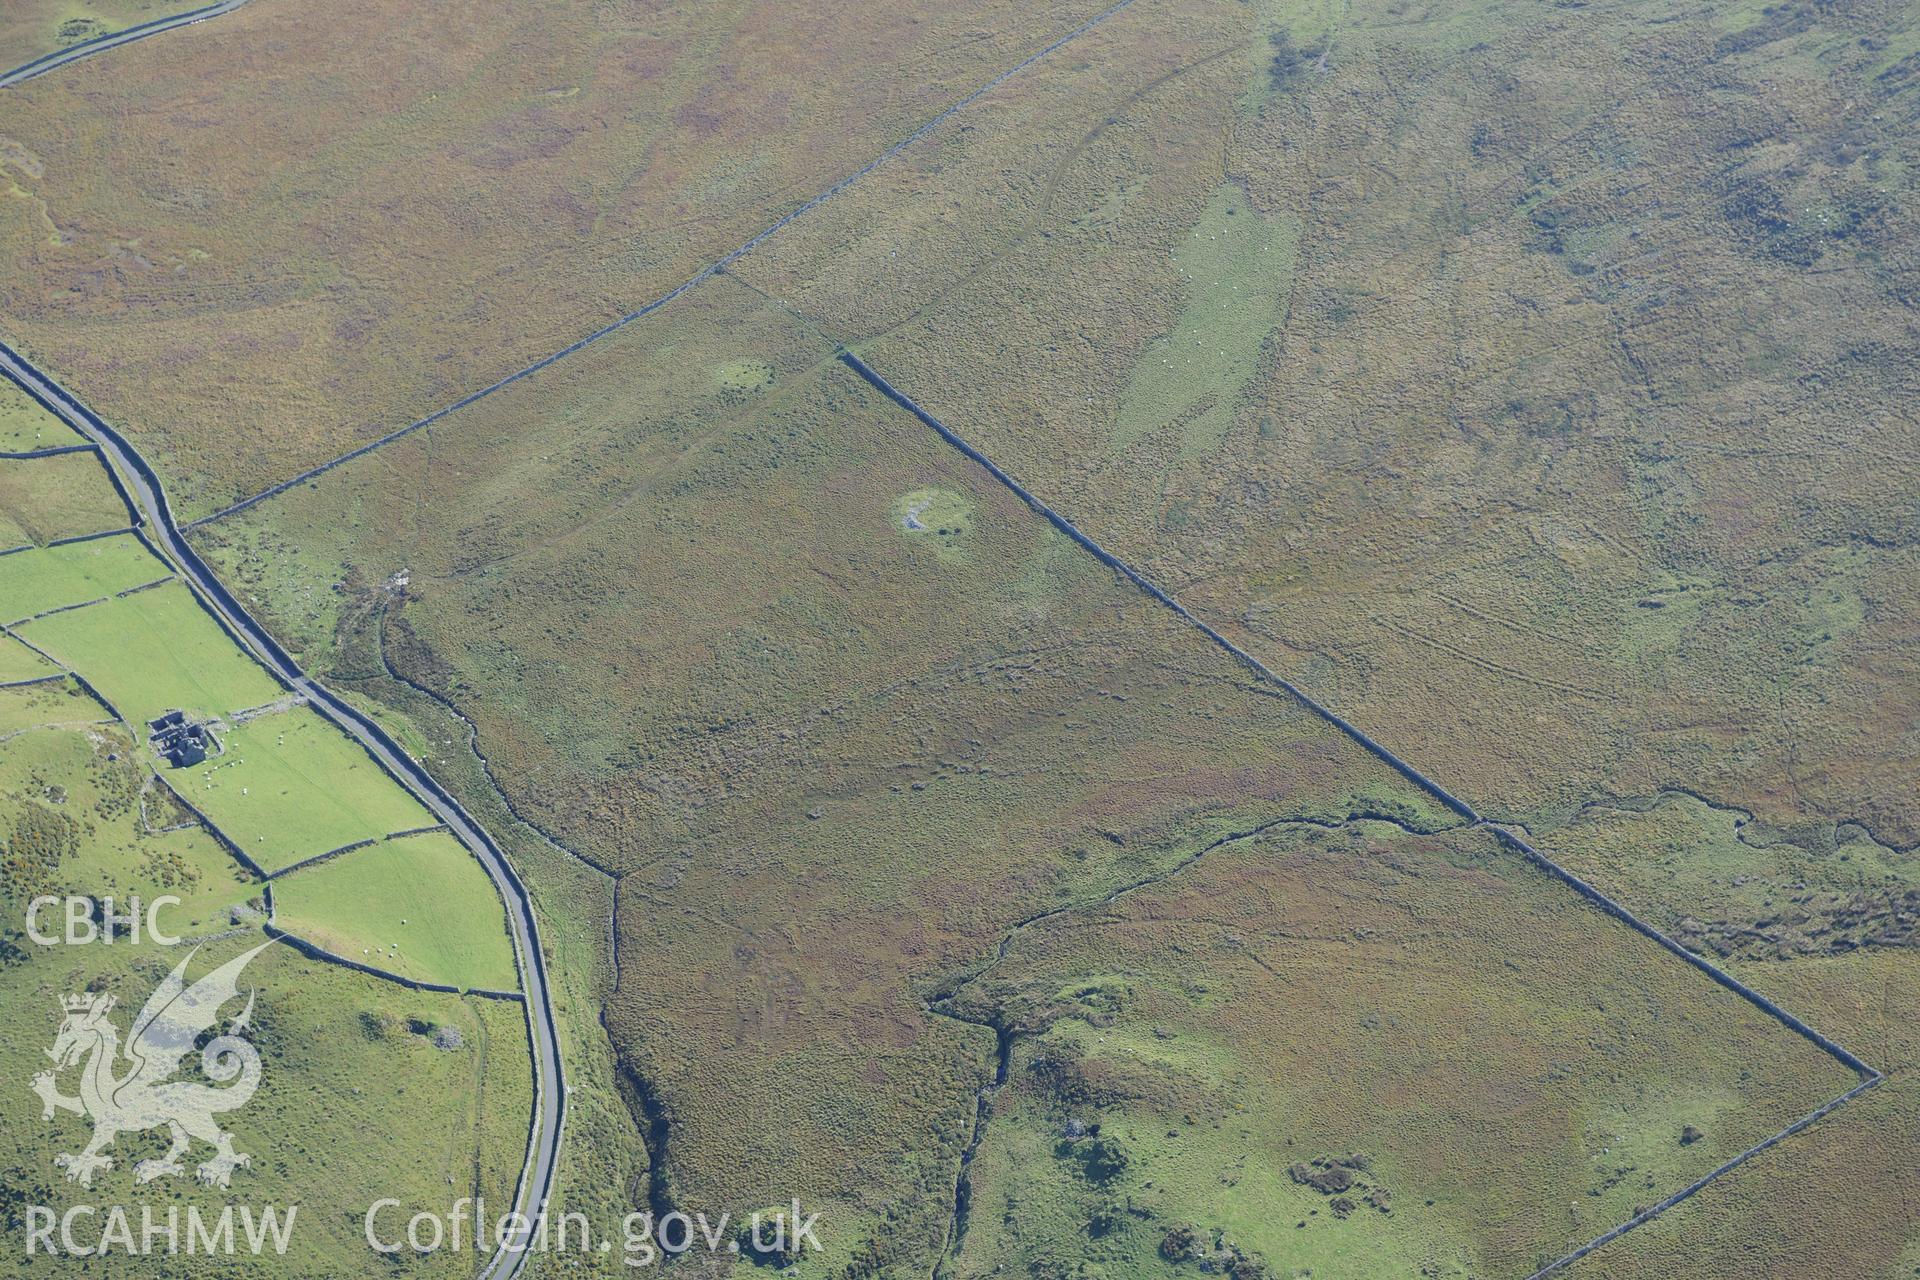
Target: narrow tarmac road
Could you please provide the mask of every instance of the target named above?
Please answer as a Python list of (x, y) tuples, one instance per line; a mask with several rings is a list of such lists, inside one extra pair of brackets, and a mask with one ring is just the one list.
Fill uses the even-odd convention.
[[(137, 513), (158, 549), (199, 597), (258, 658), (295, 691), (308, 697), (316, 710), (358, 741), (440, 818), (474, 854), (502, 894), (518, 959), (534, 1059), (535, 1112), (515, 1206), (529, 1225), (524, 1239), (535, 1237), (550, 1192), (563, 1132), (566, 1093), (558, 1049), (558, 1034), (536, 922), (527, 891), (497, 845), (453, 797), (373, 721), (305, 674), (271, 635), (250, 616), (179, 533), (156, 473), (127, 441), (51, 377), (1, 342), (0, 369), (49, 409), (98, 445), (138, 507)], [(510, 1280), (519, 1275), (529, 1254), (503, 1243), (479, 1274), (479, 1280)]]
[(177, 28), (232, 12), (248, 0), (218, 0), (215, 3), (111, 33), (73, 46), (43, 55), (0, 75), (0, 89), (10, 87), (87, 57)]

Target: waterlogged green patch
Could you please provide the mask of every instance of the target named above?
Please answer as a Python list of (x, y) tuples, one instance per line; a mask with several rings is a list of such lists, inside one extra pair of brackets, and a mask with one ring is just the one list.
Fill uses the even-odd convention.
[(74, 17), (63, 21), (58, 27), (56, 37), (59, 47), (65, 48), (84, 43), (110, 34), (114, 29), (105, 22), (93, 17)]
[(1237, 101), (1241, 111), (1251, 114), (1260, 110), (1266, 103), (1302, 89), (1306, 81), (1325, 75), (1330, 64), (1322, 58), (1330, 53), (1334, 32), (1346, 10), (1337, 0), (1256, 0), (1251, 7), (1262, 39), (1249, 44), (1249, 85)]
[(1297, 256), (1298, 226), (1286, 215), (1263, 216), (1253, 209), (1242, 186), (1230, 182), (1218, 187), (1197, 226), (1172, 250), (1187, 287), (1187, 300), (1172, 330), (1149, 343), (1121, 400), (1113, 432), (1114, 445), (1123, 450), (1157, 433), (1171, 433), (1181, 455), (1188, 458), (1216, 449), (1230, 431), (1243, 392), (1256, 376), (1261, 350), (1274, 327), (1283, 319)]
[(944, 556), (958, 554), (968, 533), (974, 525), (973, 507), (964, 496), (955, 491), (936, 487), (925, 487), (910, 492), (897, 499), (892, 508), (893, 521), (897, 530), (910, 541), (930, 545)]
[(1699, 625), (1706, 606), (1723, 598), (1724, 590), (1708, 580), (1698, 577), (1664, 573), (1631, 603), (1626, 612), (1626, 646), (1635, 655), (1670, 654), (1682, 646)]
[(775, 379), (775, 370), (768, 364), (758, 360), (742, 359), (722, 363), (714, 367), (714, 380), (725, 396), (742, 398), (756, 394), (770, 387)]

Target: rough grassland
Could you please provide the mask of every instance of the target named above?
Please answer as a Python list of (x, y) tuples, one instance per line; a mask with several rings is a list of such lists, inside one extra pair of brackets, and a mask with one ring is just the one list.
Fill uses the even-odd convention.
[[(749, 1208), (798, 1190), (829, 1211), (827, 1272), (927, 1274), (940, 1252), (992, 1034), (928, 1011), (1037, 911), (1093, 902), (1257, 822), (1376, 809), (1430, 825), (1417, 797), (1270, 698), (826, 361), (843, 341), (1225, 630), (1490, 812), (1520, 815), (1563, 856), (1897, 1073), (1892, 1083), (1596, 1260), (1617, 1274), (1866, 1276), (1914, 1266), (1904, 944), (1892, 935), (1915, 833), (1914, 221), (1916, 28), (1911, 5), (1467, 5), (1142, 3), (1001, 90), (651, 323), (203, 537), (208, 552), (316, 667), (402, 706), (430, 763), (500, 780), (502, 805), (621, 878), (614, 905), (621, 970), (607, 1013), (652, 1168), (595, 1203)], [(867, 17), (804, 89), (790, 88), (802, 10), (731, 26), (709, 8), (653, 15), (644, 55), (621, 16), (392, 14), (373, 42), (353, 22), (371, 3), (311, 16), (261, 0), (245, 20), (103, 87), (43, 87), (7, 100), (4, 325), (146, 436), (193, 512), (418, 414), (607, 318), (805, 191), (919, 105), (889, 97), (920, 64), (960, 67), (947, 21), (1012, 32), (1003, 13)], [(1205, 899), (1179, 920), (1135, 919), (1135, 902), (1047, 923), (1030, 990), (976, 989), (1039, 1019), (1015, 1048), (1114, 1115), (1098, 1148), (1020, 1076), (990, 1128), (959, 1266), (1065, 1276), (1091, 1255), (1114, 1272), (1233, 1267), (1225, 1236), (1277, 1267), (1529, 1266), (1816, 1097), (1789, 1044), (1733, 1026), (1723, 1055), (1694, 1044), (1732, 999), (1677, 962), (1585, 966), (1615, 928), (1565, 893), (1519, 911), (1497, 860), (1399, 856), (1391, 867), (1335, 855), (1258, 869), (1212, 853), (1149, 900)], [(1284, 1144), (1241, 1166), (1230, 1102), (1247, 1102), (1265, 1134), (1328, 1141), (1301, 1157), (1368, 1159), (1347, 1216), (1287, 1173)], [(1756, 814), (1743, 834), (1665, 794), (1676, 787)], [(1645, 810), (1644, 824), (1587, 808), (1601, 799)], [(1348, 919), (1403, 907), (1357, 938)]]
[[(1281, 1277), (1522, 1276), (1688, 1182), (1854, 1083), (1853, 1072), (1479, 834), (1414, 838), (1365, 824), (1344, 832), (1290, 830), (1215, 853), (1178, 877), (1100, 907), (1040, 922), (1018, 935), (1005, 960), (961, 994), (952, 1008), (1015, 1035), (1010, 1085), (992, 1104), (956, 1275), (1023, 1270), (1083, 1255), (1115, 1276), (1216, 1269), (1239, 1252)], [(1306, 1179), (1331, 1176), (1354, 1183), (1317, 1187)]]
[[(229, 1201), (301, 1206), (289, 1253), (249, 1263), (248, 1274), (283, 1277), (361, 1274), (369, 1256), (359, 1228), (365, 1206), (382, 1195), (444, 1210), (450, 1196), (481, 1194), (500, 1204), (510, 1197), (531, 1098), (523, 1015), (518, 1006), (412, 993), (273, 947), (246, 970), (255, 998), (250, 1034), (265, 1060), (261, 1090), (248, 1105), (222, 1118), (253, 1163), (235, 1173), (231, 1191), (203, 1188), (189, 1178), (134, 1187), (131, 1165), (163, 1150), (163, 1135), (123, 1134), (114, 1145), (115, 1164), (88, 1191), (67, 1183), (51, 1160), (56, 1151), (77, 1149), (89, 1130), (84, 1120), (66, 1114), (44, 1125), (30, 1097), (0, 1138), (0, 1188), (10, 1204), (72, 1205), (125, 1196), (215, 1213)], [(198, 942), (195, 975), (262, 939), (252, 926), (229, 938), (234, 907), (259, 906), (257, 891), (212, 840), (196, 828), (158, 832), (174, 820), (157, 804), (126, 732), (115, 724), (80, 728), (42, 727), (0, 738), (0, 830), (9, 853), (0, 871), (8, 981), (0, 986), (0, 1068), (23, 1083), (48, 1065), (41, 1053), (59, 1027), (61, 997), (83, 989), (110, 991), (121, 1026), (184, 951), (132, 944), (52, 949), (32, 945), (21, 933), (27, 900), (38, 893), (177, 895), (185, 902), (162, 913), (162, 924)], [(0, 691), (0, 724), (52, 724), (73, 718), (64, 696), (37, 689)], [(86, 1275), (151, 1276), (152, 1260), (115, 1256), (85, 1262)], [(409, 1273), (450, 1277), (471, 1274), (470, 1257), (413, 1259)], [(223, 1275), (182, 1257), (171, 1265), (182, 1275)]]
[(514, 957), (497, 891), (464, 845), (443, 832), (390, 840), (298, 871), (275, 882), (275, 922), (283, 928), (346, 957), (422, 981), (502, 991), (518, 989)]
[(1920, 1173), (1910, 1155), (1920, 1143), (1920, 1102), (1913, 1073), (1920, 1062), (1920, 972), (1909, 951), (1864, 951), (1858, 954), (1781, 963), (1753, 962), (1738, 965), (1740, 976), (1794, 1007), (1817, 1015), (1824, 1029), (1869, 1052), (1889, 1080), (1796, 1141), (1790, 1158), (1755, 1162), (1716, 1184), (1650, 1229), (1632, 1235), (1585, 1264), (1584, 1272), (1601, 1280), (1722, 1280), (1729, 1276), (1906, 1277), (1920, 1264)]
[(10, 539), (14, 530), (24, 535), (23, 541), (44, 546), (47, 542), (129, 527), (133, 517), (116, 491), (105, 480), (98, 455), (88, 452), (24, 460), (0, 459), (0, 541), (9, 547), (21, 543)]
[(17, 622), (45, 612), (104, 598), (168, 576), (168, 570), (132, 534), (128, 534), (0, 556), (0, 615)]
[[(923, 1266), (937, 1252), (991, 1037), (925, 1006), (987, 960), (1000, 933), (1038, 909), (1073, 906), (1174, 867), (1220, 837), (1303, 811), (1328, 819), (1364, 808), (1437, 823), (1358, 752), (1261, 760), (1313, 726), (1245, 688), (1241, 673), (836, 369), (818, 369), (823, 343), (719, 280), (633, 332), (432, 432), (200, 535), (238, 582), (314, 584), (269, 600), (275, 624), (344, 671), (392, 668), (463, 708), (509, 797), (557, 838), (618, 869), (622, 969), (609, 1020), (650, 1119), (665, 1124), (650, 1194), (680, 1205), (751, 1207), (794, 1185), (830, 1206), (830, 1267)], [(1578, 1132), (1544, 1123), (1548, 1102), (1499, 1133), (1541, 1144), (1485, 1223), (1457, 1186), (1452, 1218), (1414, 1230), (1463, 1258), (1533, 1256), (1628, 1215), (1649, 1180), (1670, 1186), (1846, 1087), (1848, 1073), (1756, 1014), (1723, 1052), (1693, 1042), (1749, 1008), (1533, 876), (1507, 924), (1475, 914), (1496, 874), (1475, 866), (1471, 884), (1441, 892), (1430, 876), (1406, 876), (1401, 911), (1449, 923), (1448, 972), (1391, 1004), (1394, 1032), (1410, 1043), (1459, 1031), (1462, 1000), (1477, 1000), (1501, 1054), (1530, 1022), (1576, 1046), (1595, 1001), (1571, 975), (1529, 1001), (1468, 979), (1516, 972), (1495, 940), (1533, 912), (1540, 967), (1607, 937), (1634, 954), (1606, 971), (1669, 1010), (1653, 1030), (1612, 1028), (1656, 1046), (1624, 1069), (1594, 1060), (1554, 1082), (1547, 1049), (1523, 1046)], [(1480, 1082), (1437, 1059), (1383, 1066), (1405, 1108), (1493, 1104), (1498, 1058)], [(1585, 1197), (1595, 1151), (1613, 1144), (1631, 1168), (1568, 1216), (1535, 1217), (1542, 1189)], [(1649, 1097), (1712, 1116), (1711, 1139), (1679, 1148), (1681, 1120)], [(726, 376), (744, 345), (775, 373), (757, 393)], [(1680, 1088), (1681, 1064), (1705, 1057), (1710, 1077)], [(1291, 1009), (1269, 991), (1245, 1002), (1275, 1018)], [(1783, 1075), (1739, 1079), (1759, 1059), (1782, 1063)], [(1358, 1109), (1359, 1080), (1321, 1112)], [(1356, 1024), (1337, 1003), (1321, 1015), (1330, 1028)], [(1076, 1211), (1052, 1189), (1045, 1213)]]
[(675, 6), (451, 3), (425, 7), (396, 0), (258, 0), (177, 40), (146, 42), (114, 53), (111, 75), (92, 68), (33, 81), (0, 100), (0, 198), (0, 244), (11, 268), (0, 282), (0, 330), (55, 368), (108, 419), (124, 423), (173, 482), (176, 509), (197, 516), (487, 385), (666, 291), (1103, 6), (1085, 0), (860, 6), (825, 0), (760, 7), (722, 0)]
[(0, 13), (0, 71), (5, 71), (45, 54), (135, 25), (200, 7), (206, 0), (11, 0)]
[[(856, 200), (828, 206), (739, 265), (744, 277), (799, 307), (1063, 510), (1251, 647), (1489, 810), (1536, 818), (1601, 794), (1647, 795), (1677, 784), (1792, 824), (1860, 820), (1899, 844), (1915, 836), (1914, 508), (1912, 131), (1915, 21), (1910, 6), (1866, 3), (1829, 11), (1484, 5), (1407, 15), (1365, 3), (1327, 29), (1270, 8), (1302, 51), (1280, 83), (1254, 9), (1137, 8), (1104, 30), (1096, 66), (1049, 65), (995, 93), (978, 130), (941, 129)], [(1255, 215), (1301, 229), (1290, 288), (1236, 334), (1259, 353), (1255, 377), (1210, 376), (1210, 403), (1168, 401), (1145, 421), (1137, 398), (1206, 299), (1181, 267), (1224, 183), (1242, 189)], [(1224, 417), (1231, 428), (1197, 453), (1190, 425)], [(1152, 50), (1130, 52), (1122, 37), (1152, 21)]]
[(71, 680), (62, 680), (0, 690), (0, 734), (10, 735), (18, 731), (56, 724), (75, 728), (115, 723), (106, 709)]
[[(732, 282), (716, 280), (651, 322), (431, 433), (209, 531), (202, 544), (242, 583), (344, 581), (341, 593), (294, 591), (270, 618), (340, 672), (398, 670), (470, 715), (497, 780), (520, 813), (569, 846), (625, 874), (619, 890), (620, 982), (608, 1014), (617, 1045), (670, 1132), (653, 1187), (676, 1204), (748, 1210), (795, 1190), (830, 1207), (832, 1265), (884, 1256), (907, 1266), (928, 1260), (946, 1226), (952, 1174), (987, 1054), (976, 1032), (925, 1013), (926, 993), (983, 960), (1002, 930), (1034, 910), (1075, 902), (1172, 866), (1218, 837), (1277, 818), (1385, 811), (1424, 825), (1446, 816), (1324, 723), (1246, 675), (829, 360), (830, 350)], [(748, 396), (715, 375), (745, 347), (776, 373), (765, 390)], [(932, 541), (903, 515), (931, 495)]]

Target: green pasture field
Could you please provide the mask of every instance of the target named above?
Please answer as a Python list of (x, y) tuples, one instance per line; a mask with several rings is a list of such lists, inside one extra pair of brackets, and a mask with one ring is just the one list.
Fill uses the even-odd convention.
[(276, 925), (349, 959), (421, 981), (497, 991), (519, 989), (514, 955), (498, 893), (468, 849), (449, 833), (433, 832), (382, 842), (296, 871), (274, 882)]
[(29, 452), (41, 449), (63, 447), (85, 443), (84, 439), (65, 423), (45, 409), (11, 381), (0, 378), (0, 452)]
[(169, 576), (169, 570), (131, 533), (53, 547), (37, 548), (0, 557), (0, 612), (10, 624), (52, 610), (104, 598)]
[(57, 674), (60, 669), (13, 636), (0, 636), (0, 684), (36, 679)]
[(10, 540), (15, 530), (25, 535), (25, 541), (44, 546), (47, 542), (130, 527), (133, 517), (108, 479), (99, 456), (89, 451), (32, 459), (0, 459), (0, 541), (9, 546), (20, 544)]
[[(20, 635), (90, 681), (130, 722), (137, 725), (177, 708), (198, 717), (219, 716), (273, 702), (286, 692), (257, 662), (242, 652), (182, 582), (173, 582), (42, 618), (19, 628)], [(66, 547), (0, 559), (0, 575), (9, 559), (67, 551)], [(117, 542), (108, 539), (74, 546), (75, 550)], [(165, 569), (149, 556), (149, 569)]]
[(182, 584), (177, 582), (46, 617), (20, 629), (22, 635), (86, 678), (136, 727), (176, 708), (198, 718), (213, 717), (224, 752), (193, 768), (167, 772), (167, 780), (264, 868), (271, 871), (350, 843), (432, 823), (426, 811), (353, 742), (309, 708), (297, 706), (242, 721), (229, 721), (234, 714), (284, 699), (286, 691), (234, 643)]
[(167, 772), (167, 780), (269, 873), (358, 841), (433, 824), (430, 814), (358, 745), (308, 706), (296, 706), (231, 725), (219, 735), (224, 751), (201, 764)]

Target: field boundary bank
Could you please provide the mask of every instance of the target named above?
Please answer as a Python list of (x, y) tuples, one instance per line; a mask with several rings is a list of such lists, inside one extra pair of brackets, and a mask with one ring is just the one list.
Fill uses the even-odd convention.
[(283, 867), (269, 874), (266, 878), (270, 880), (284, 877), (296, 872), (334, 859), (349, 853), (372, 846), (379, 842), (376, 838), (364, 838), (309, 857)]
[(105, 530), (101, 530), (85, 534), (73, 535), (53, 540), (44, 545), (49, 548), (76, 544), (117, 536), (134, 532), (133, 526), (129, 525)]
[[(0, 342), (0, 371), (43, 407), (88, 437), (111, 463), (105, 469), (137, 520), (162, 537), (172, 555), (161, 554), (137, 527), (135, 536), (179, 572), (197, 600), (239, 644), (287, 688), (306, 695), (321, 712), (453, 829), (497, 886), (505, 903), (523, 993), (534, 1093), (526, 1149), (512, 1200), (523, 1216), (525, 1231), (500, 1243), (475, 1280), (506, 1280), (521, 1275), (530, 1251), (522, 1246), (539, 1232), (554, 1183), (566, 1118), (566, 1091), (558, 1025), (547, 980), (546, 963), (531, 895), (498, 844), (472, 815), (373, 719), (310, 678), (264, 627), (250, 615), (189, 544), (174, 519), (163, 486), (149, 463), (127, 440), (64, 387), (4, 342)], [(126, 483), (137, 486), (144, 501), (135, 503)], [(76, 673), (74, 678), (99, 697)]]
[(1541, 870), (1571, 888), (1593, 906), (1693, 965), (1716, 982), (1865, 1078), (1856, 1085), (1638, 1215), (1530, 1274), (1526, 1280), (1543, 1280), (1693, 1196), (1716, 1179), (1803, 1130), (1882, 1082), (1883, 1074), (1758, 991), (1685, 948), (1582, 879), (1547, 857), (1518, 835), (1489, 820), (1406, 761), (1270, 668), (1184, 607), (1179, 601), (1049, 506), (986, 455), (897, 388), (851, 351), (842, 350), (838, 358), (855, 374), (977, 464), (1043, 518), (1115, 572), (1174, 613), (1259, 676), (1287, 690), (1308, 709), (1351, 736), (1355, 741), (1478, 828), (1485, 828)]
[(393, 832), (380, 836), (363, 838), (303, 859), (273, 872), (266, 878), (270, 880), (283, 878), (291, 874), (367, 848), (396, 842), (412, 837), (452, 831), (446, 823), (441, 823)]
[(237, 514), (422, 429), (605, 338), (678, 299), (751, 252), (794, 221), (838, 195), (935, 130), (940, 125), (1020, 73), (1131, 6), (1136, 0), (1120, 0), (984, 83), (940, 111), (857, 170), (841, 178), (663, 294), (568, 345), (417, 420), (208, 515), (187, 522), (182, 528), (185, 533)]
[(10, 629), (27, 625), (40, 620), (60, 614), (94, 606), (107, 602), (110, 597), (103, 596), (95, 598), (62, 605), (25, 617), (8, 621), (2, 624)]
[(121, 599), (160, 587), (177, 580), (177, 575), (170, 573), (158, 579), (121, 590), (114, 593), (113, 599)]
[(90, 444), (78, 443), (70, 445), (56, 446), (27, 451), (0, 451), (0, 460), (20, 461), (31, 460), (64, 455), (77, 452), (96, 452), (96, 447)]
[(241, 7), (248, 0), (218, 0), (211, 4), (179, 14), (152, 20), (41, 55), (0, 75), (0, 89), (9, 88), (85, 58), (171, 30), (225, 14)]

